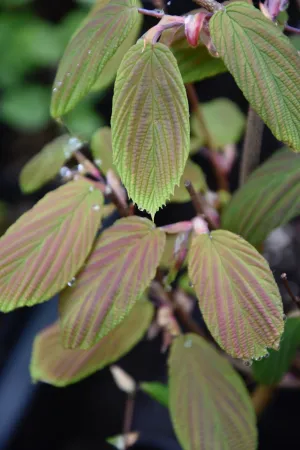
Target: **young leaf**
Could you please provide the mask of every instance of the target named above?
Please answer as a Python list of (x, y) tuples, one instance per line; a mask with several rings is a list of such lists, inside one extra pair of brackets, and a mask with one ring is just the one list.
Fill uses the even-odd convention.
[(162, 405), (168, 408), (169, 400), (169, 391), (168, 386), (158, 382), (144, 382), (140, 384), (140, 389), (146, 393), (151, 397)]
[(181, 178), (179, 186), (175, 187), (174, 195), (170, 198), (169, 202), (187, 202), (191, 200), (188, 192), (185, 186), (185, 181), (187, 180), (191, 181), (196, 191), (204, 193), (207, 191), (207, 186), (206, 182), (205, 175), (199, 165), (196, 164), (189, 159), (188, 159), (185, 167), (184, 172)]
[(60, 63), (54, 84), (51, 107), (51, 116), (58, 118), (70, 111), (78, 102), (82, 98), (88, 93), (99, 80), (102, 72), (120, 46), (125, 40), (133, 28), (139, 29), (140, 23), (140, 17), (137, 9), (140, 5), (137, 0), (101, 0), (96, 3), (86, 19), (72, 38)]
[(90, 184), (85, 180), (71, 182), (48, 194), (14, 224), (8, 230), (0, 240), (0, 311), (7, 312), (22, 306), (31, 306), (49, 299), (67, 285), (76, 274), (83, 264), (90, 251), (101, 220), (101, 207), (104, 198), (99, 190), (91, 190)]
[(30, 193), (35, 191), (52, 179), (57, 175), (60, 169), (64, 164), (71, 157), (73, 152), (80, 148), (83, 144), (77, 138), (64, 135), (55, 139), (44, 147), (39, 153), (29, 160), (22, 170), (20, 176), (20, 184), (21, 190), (25, 193)]
[(130, 197), (140, 208), (145, 209), (153, 216), (158, 209), (164, 205), (174, 191), (175, 185), (179, 184), (189, 152), (189, 111), (186, 93), (176, 61), (172, 53), (165, 45), (159, 44), (152, 45), (139, 41), (125, 56), (118, 71), (113, 102), (112, 124), (113, 146), (113, 160)]
[(60, 299), (60, 313), (63, 345), (67, 348), (89, 348), (119, 324), (130, 311), (136, 302), (141, 296), (154, 277), (165, 245), (165, 233), (159, 229), (149, 220), (137, 217), (122, 218), (100, 236), (86, 265), (77, 278), (75, 287), (64, 289)]
[[(201, 110), (206, 124), (207, 129), (211, 137), (214, 148), (220, 149), (229, 144), (237, 143), (241, 137), (245, 126), (245, 117), (235, 103), (225, 98), (219, 98), (200, 105)], [(191, 132), (197, 139), (197, 151), (205, 142), (205, 137), (199, 123), (199, 121), (194, 112), (191, 117)]]
[(175, 431), (180, 443), (184, 450), (204, 450), (211, 449), (234, 450), (255, 450), (257, 437), (255, 413), (249, 396), (242, 381), (226, 359), (217, 353), (215, 349), (202, 338), (193, 334), (177, 337), (172, 346), (169, 361), (169, 400), (171, 417)]
[(257, 248), (261, 245), (271, 231), (280, 226), (284, 225), (300, 213), (300, 156), (293, 153), (288, 150), (281, 150), (274, 155), (255, 171), (251, 175), (247, 181), (233, 196), (222, 216), (222, 227), (240, 235)]
[(252, 367), (255, 380), (261, 384), (271, 385), (279, 383), (284, 375), (288, 370), (296, 354), (297, 349), (300, 344), (300, 317), (292, 317), (287, 319), (284, 330), (282, 342), (281, 342), (279, 351), (271, 350), (268, 358), (258, 362), (254, 362)]
[(300, 62), (299, 56), (287, 37), (282, 34), (281, 30), (258, 10), (245, 2), (233, 2), (226, 6), (225, 10), (215, 13), (209, 23), (212, 38), (217, 50), (245, 96), (253, 108), (261, 117), (273, 133), (276, 138), (290, 146), (293, 150), (300, 151), (300, 135), (299, 131), (300, 115), (300, 93), (299, 84)]
[(100, 167), (102, 171), (106, 174), (108, 170), (114, 168), (113, 162), (112, 151), (112, 140), (111, 129), (108, 127), (103, 127), (98, 130), (94, 134), (91, 140), (91, 150), (93, 158), (96, 164)]
[(200, 43), (196, 48), (190, 47), (183, 33), (183, 36), (175, 40), (171, 47), (171, 49), (177, 61), (184, 83), (191, 83), (198, 82), (204, 79), (215, 76), (228, 71), (222, 59), (211, 56), (205, 45)]
[(284, 328), (283, 315), (283, 309), (280, 294), (272, 273), (266, 260), (258, 253), (256, 249), (240, 237), (227, 231), (213, 231), (211, 235), (203, 234), (194, 237), (188, 257), (188, 271), (199, 301), (199, 305), (205, 321), (211, 333), (219, 345), (229, 354), (234, 357), (243, 359), (258, 358), (266, 354), (268, 348), (277, 348)]
[(60, 328), (58, 322), (39, 333), (34, 342), (33, 350), (30, 367), (31, 378), (35, 381), (42, 381), (60, 387), (75, 383), (110, 364), (118, 360), (134, 347), (142, 337), (148, 328), (153, 316), (154, 309), (151, 303), (147, 301), (141, 301), (136, 304), (128, 315), (120, 324), (104, 337), (94, 346), (89, 350), (83, 350), (79, 349), (73, 350), (64, 349), (61, 343), (60, 334)]

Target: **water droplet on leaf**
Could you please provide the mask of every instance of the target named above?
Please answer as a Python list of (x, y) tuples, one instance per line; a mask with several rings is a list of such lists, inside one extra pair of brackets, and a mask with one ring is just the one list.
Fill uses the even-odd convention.
[(93, 192), (94, 191), (94, 187), (92, 186), (89, 187), (89, 192)]
[(283, 321), (286, 321), (287, 317), (284, 313), (282, 317)]
[(95, 211), (99, 211), (100, 209), (100, 205), (96, 205), (96, 204), (92, 206), (92, 209)]
[(246, 360), (242, 363), (244, 363), (244, 365), (248, 367), (252, 366), (253, 362), (252, 360)]
[(187, 348), (191, 348), (192, 346), (192, 340), (191, 339), (187, 339), (184, 344), (184, 347)]
[(68, 282), (68, 286), (70, 287), (74, 286), (75, 282), (76, 282), (76, 278), (74, 277)]

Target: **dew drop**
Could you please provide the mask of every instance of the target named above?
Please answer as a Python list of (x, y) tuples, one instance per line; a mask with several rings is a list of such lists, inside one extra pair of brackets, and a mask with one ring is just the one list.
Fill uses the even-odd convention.
[(252, 360), (246, 360), (243, 362), (245, 366), (250, 367), (252, 366), (253, 362)]
[(187, 339), (184, 344), (184, 347), (187, 348), (191, 348), (192, 346), (192, 340), (191, 339)]
[(286, 321), (287, 319), (287, 317), (284, 313), (282, 317), (283, 321)]
[(62, 81), (58, 81), (57, 83), (56, 81), (56, 85), (59, 87), (62, 86), (63, 82), (62, 84)]
[(264, 358), (268, 358), (270, 355), (268, 351), (264, 356)]
[(70, 77), (71, 75), (71, 73), (69, 71), (67, 74), (67, 77)]
[(105, 190), (105, 194), (108, 195), (112, 193), (112, 190), (110, 186), (106, 185)]
[(88, 52), (89, 56), (92, 52), (90, 49)]
[(76, 281), (76, 278), (74, 277), (67, 283), (69, 287), (75, 286), (74, 285)]
[(101, 166), (102, 164), (102, 160), (101, 159), (98, 159), (94, 160), (94, 161), (97, 166)]
[(72, 177), (72, 173), (70, 169), (68, 167), (64, 166), (60, 169), (60, 173), (59, 171), (61, 177), (64, 178), (68, 179)]
[(92, 186), (89, 187), (89, 192), (93, 192), (94, 191), (94, 187)]
[(194, 286), (194, 285), (191, 281), (188, 283), (189, 287), (193, 288)]
[(95, 211), (99, 211), (100, 209), (100, 205), (95, 204), (95, 205), (92, 206), (92, 209)]
[(57, 92), (58, 90), (59, 89), (55, 88), (54, 87), (53, 92)]
[(79, 173), (83, 173), (85, 170), (84, 166), (82, 165), (84, 164), (78, 164), (77, 169)]
[(166, 293), (167, 292), (171, 292), (172, 291), (172, 287), (169, 285), (165, 286)]

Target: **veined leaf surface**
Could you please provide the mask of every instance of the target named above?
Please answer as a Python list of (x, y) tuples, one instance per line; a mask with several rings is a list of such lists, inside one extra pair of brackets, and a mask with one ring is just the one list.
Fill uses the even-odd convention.
[(300, 115), (300, 88), (299, 84), (300, 62), (299, 55), (286, 36), (268, 19), (258, 10), (245, 2), (233, 2), (226, 6), (225, 10), (215, 13), (209, 23), (211, 35), (217, 50), (246, 98), (254, 109), (258, 113), (277, 139), (285, 143), (296, 151), (300, 151), (300, 135), (299, 131)]
[(0, 311), (7, 312), (22, 306), (31, 306), (49, 299), (55, 294), (65, 287), (76, 274), (83, 264), (90, 251), (101, 220), (101, 207), (103, 203), (103, 197), (101, 192), (97, 190), (91, 190), (90, 184), (85, 180), (71, 182), (48, 194), (14, 224), (8, 230), (0, 240)]
[(111, 131), (110, 127), (103, 127), (95, 132), (91, 140), (91, 151), (95, 162), (100, 169), (106, 174), (109, 169), (114, 169), (112, 151), (112, 138)]
[(51, 113), (54, 118), (60, 117), (72, 109), (78, 102), (83, 97), (92, 89), (96, 82), (99, 83), (100, 76), (103, 70), (117, 51), (119, 47), (125, 40), (133, 28), (139, 29), (140, 23), (140, 19), (138, 11), (139, 3), (137, 0), (102, 0), (95, 5), (86, 19), (72, 38), (61, 60), (54, 84), (51, 107)]
[(42, 381), (60, 387), (75, 383), (110, 364), (118, 360), (135, 346), (142, 337), (150, 325), (153, 315), (154, 309), (151, 303), (147, 301), (140, 301), (135, 305), (130, 313), (120, 324), (104, 337), (94, 346), (88, 350), (84, 350), (78, 349), (74, 350), (64, 349), (61, 343), (59, 323), (56, 323), (42, 331), (36, 338), (34, 344), (30, 367), (31, 376), (34, 381)]
[(255, 413), (248, 393), (241, 379), (226, 359), (217, 353), (215, 349), (202, 338), (193, 334), (189, 334), (177, 337), (172, 345), (169, 361), (169, 397), (171, 417), (175, 431), (180, 443), (184, 450), (255, 450), (257, 437)]
[(271, 231), (280, 226), (284, 225), (300, 213), (300, 156), (287, 150), (279, 151), (251, 174), (246, 183), (239, 189), (234, 194), (222, 216), (222, 227), (240, 235), (257, 248), (261, 245)]
[[(215, 149), (221, 149), (227, 145), (237, 143), (241, 137), (245, 126), (245, 118), (237, 105), (228, 99), (224, 98), (218, 98), (209, 102), (199, 105), (202, 112), (205, 123), (212, 140), (212, 143)], [(197, 139), (197, 150), (203, 145), (205, 144), (205, 135), (194, 112), (191, 117), (191, 132)], [(191, 147), (191, 153), (193, 153), (192, 145)]]
[(241, 237), (227, 231), (219, 230), (211, 233), (211, 235), (203, 234), (194, 237), (188, 257), (188, 266), (189, 274), (199, 301), (199, 305), (205, 321), (212, 335), (219, 345), (231, 356), (247, 360), (251, 358), (259, 358), (267, 353), (267, 348), (277, 348), (284, 328), (282, 303), (279, 291), (267, 261), (248, 243)]
[(146, 393), (162, 405), (168, 408), (169, 400), (169, 390), (167, 385), (157, 382), (144, 382), (140, 384), (140, 389)]
[(204, 193), (207, 191), (207, 187), (205, 175), (202, 170), (200, 166), (196, 164), (189, 159), (188, 159), (185, 167), (184, 172), (181, 178), (179, 186), (175, 187), (174, 194), (169, 201), (172, 202), (187, 202), (191, 200), (190, 196), (185, 186), (185, 181), (191, 181), (196, 191)]
[(130, 311), (136, 302), (141, 296), (154, 277), (165, 246), (165, 233), (156, 227), (151, 221), (137, 217), (130, 217), (119, 220), (99, 237), (94, 249), (86, 265), (77, 278), (76, 284), (71, 288), (65, 289), (60, 298), (60, 313), (63, 345), (67, 348), (89, 348), (119, 324)]
[(164, 45), (159, 43), (154, 45), (146, 44), (141, 40), (129, 50), (122, 62), (117, 75), (113, 103), (112, 124), (113, 146), (113, 161), (128, 192), (129, 196), (141, 209), (145, 209), (153, 216), (158, 209), (163, 206), (173, 193), (175, 186), (179, 184), (189, 152), (189, 112), (188, 103), (184, 86), (176, 61), (171, 51)]
[(60, 169), (64, 164), (71, 157), (73, 152), (79, 149), (83, 144), (76, 138), (68, 135), (64, 135), (55, 139), (44, 147), (39, 153), (29, 160), (22, 170), (20, 176), (20, 184), (21, 190), (25, 193), (30, 193), (35, 191), (52, 179), (57, 175)]
[(258, 362), (254, 362), (252, 368), (255, 380), (261, 384), (274, 385), (279, 383), (284, 375), (288, 370), (296, 354), (297, 349), (300, 344), (300, 317), (292, 317), (287, 319), (280, 348), (278, 351), (271, 350), (268, 358)]

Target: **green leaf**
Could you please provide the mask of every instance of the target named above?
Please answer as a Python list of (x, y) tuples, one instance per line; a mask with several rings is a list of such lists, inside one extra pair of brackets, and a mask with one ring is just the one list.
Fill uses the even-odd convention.
[(137, 217), (122, 218), (100, 236), (87, 263), (77, 278), (76, 284), (71, 288), (66, 288), (61, 295), (59, 308), (61, 321), (63, 345), (67, 348), (89, 348), (119, 324), (129, 312), (142, 295), (154, 277), (165, 245), (165, 233), (156, 227), (151, 221)]
[(65, 114), (73, 108), (93, 87), (98, 80), (101, 74), (106, 65), (111, 59), (133, 28), (139, 28), (140, 20), (138, 9), (139, 3), (135, 0), (102, 0), (97, 2), (95, 6), (80, 27), (71, 40), (60, 63), (53, 89), (51, 108), (51, 115), (56, 118)]
[(0, 118), (12, 127), (26, 131), (26, 130), (34, 132), (37, 131), (46, 126), (50, 119), (48, 108), (49, 108), (50, 92), (44, 87), (36, 85), (27, 85), (25, 84), (21, 87), (15, 87), (5, 90), (1, 100), (0, 111)]
[(90, 251), (101, 220), (101, 206), (103, 202), (103, 197), (100, 191), (91, 189), (91, 185), (86, 180), (71, 182), (48, 194), (29, 211), (19, 218), (15, 224), (11, 226), (0, 240), (0, 310), (5, 313), (22, 306), (31, 306), (49, 299), (68, 284), (82, 266)]
[(225, 64), (234, 77), (236, 82), (253, 108), (262, 118), (277, 139), (289, 145), (292, 149), (300, 151), (300, 135), (299, 131), (300, 115), (300, 93), (299, 84), (300, 62), (299, 56), (287, 37), (282, 34), (281, 30), (268, 19), (258, 10), (245, 2), (234, 2), (226, 6), (225, 10), (215, 13), (209, 23), (210, 30), (214, 44), (220, 55), (224, 60)]
[(279, 351), (271, 350), (268, 358), (258, 362), (254, 362), (252, 367), (255, 380), (261, 384), (270, 385), (274, 385), (279, 383), (284, 375), (288, 370), (295, 356), (300, 343), (300, 317), (293, 317), (287, 319)]
[(96, 131), (92, 137), (90, 146), (93, 158), (98, 167), (100, 167), (101, 170), (105, 175), (109, 169), (114, 169), (113, 161), (112, 148), (112, 138), (111, 129), (108, 127), (103, 127)]
[(121, 323), (89, 350), (69, 350), (62, 347), (60, 336), (60, 330), (58, 322), (40, 332), (35, 339), (33, 349), (30, 367), (31, 378), (35, 381), (42, 381), (56, 386), (61, 387), (77, 382), (93, 373), (118, 360), (134, 347), (143, 336), (150, 325), (153, 315), (154, 309), (151, 303), (147, 301), (140, 301), (134, 307), (130, 313)]
[(174, 191), (175, 186), (179, 184), (189, 152), (189, 113), (187, 97), (180, 73), (175, 59), (170, 50), (164, 45), (158, 44), (152, 45), (139, 41), (125, 56), (118, 71), (113, 101), (112, 125), (113, 145), (113, 161), (128, 192), (129, 196), (141, 209), (145, 209), (153, 216), (160, 207), (164, 205)]
[(200, 43), (195, 49), (189, 45), (185, 36), (184, 31), (182, 31), (176, 39), (172, 44), (171, 49), (177, 61), (184, 83), (191, 83), (198, 82), (204, 79), (215, 76), (228, 71), (222, 59), (213, 57), (209, 52), (204, 44)]
[(22, 170), (20, 176), (20, 184), (21, 190), (25, 193), (30, 193), (35, 191), (52, 179), (57, 175), (60, 169), (64, 164), (71, 157), (73, 152), (78, 149), (83, 145), (77, 138), (71, 137), (68, 135), (64, 135), (55, 139), (44, 147), (39, 153), (29, 160)]
[(181, 178), (180, 185), (177, 187), (175, 187), (174, 195), (170, 198), (169, 202), (188, 202), (191, 200), (188, 192), (185, 186), (185, 181), (187, 180), (191, 181), (196, 191), (204, 193), (207, 191), (207, 187), (205, 175), (200, 167), (189, 159), (188, 159), (185, 167), (184, 172)]
[(293, 218), (299, 215), (300, 211), (300, 156), (293, 153), (288, 150), (281, 150), (274, 155), (255, 171), (251, 175), (243, 186), (235, 192), (231, 200), (225, 210), (222, 216), (222, 227), (242, 236), (255, 247), (259, 248), (270, 232), (276, 228), (287, 223)]
[(140, 389), (146, 393), (151, 397), (162, 405), (168, 408), (169, 400), (169, 393), (168, 386), (158, 382), (144, 382), (140, 384)]
[(219, 230), (211, 233), (195, 236), (188, 256), (188, 271), (199, 301), (199, 305), (205, 321), (212, 335), (219, 345), (231, 356), (244, 359), (259, 358), (267, 353), (267, 348), (277, 348), (284, 328), (282, 303), (279, 291), (267, 261), (258, 253), (256, 249), (239, 236), (224, 230)]
[(215, 349), (202, 338), (193, 334), (189, 334), (177, 337), (172, 345), (169, 360), (169, 397), (171, 417), (175, 431), (183, 450), (199, 450), (216, 449), (229, 450), (255, 450), (257, 441), (256, 418), (249, 395), (241, 379), (226, 359), (217, 353)]
[[(211, 137), (214, 148), (221, 149), (228, 144), (233, 144), (238, 142), (242, 135), (245, 125), (245, 117), (235, 103), (225, 98), (218, 98), (209, 102), (199, 105), (200, 106), (207, 129)], [(191, 120), (191, 131), (197, 140), (197, 151), (205, 142), (205, 137), (201, 128), (200, 129), (199, 120), (194, 112), (192, 113)]]

